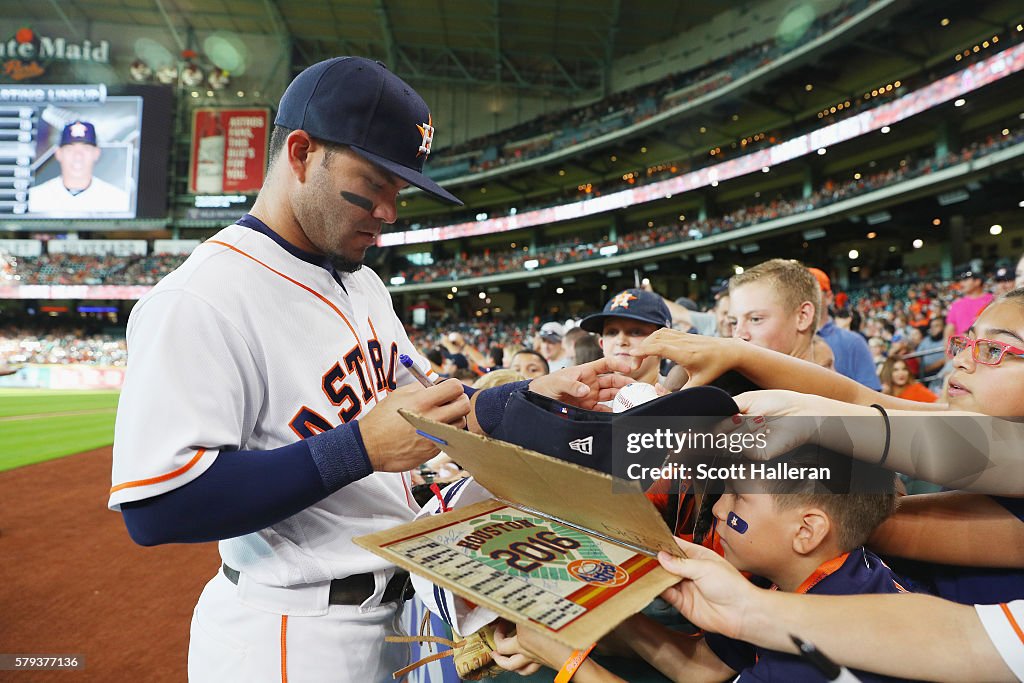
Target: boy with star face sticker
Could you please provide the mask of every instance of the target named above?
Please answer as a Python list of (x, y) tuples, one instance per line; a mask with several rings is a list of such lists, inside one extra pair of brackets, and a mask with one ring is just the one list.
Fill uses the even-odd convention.
[[(726, 484), (726, 491), (713, 507), (726, 560), (739, 569), (753, 575), (756, 584), (794, 593), (844, 595), (906, 592), (899, 577), (863, 545), (875, 528), (895, 510), (894, 476), (853, 468), (836, 454), (804, 452), (787, 455), (782, 460), (794, 467), (829, 466), (834, 480), (844, 479), (844, 471), (863, 483), (869, 475), (872, 493), (836, 493), (849, 487), (834, 481), (825, 488), (821, 482), (809, 479), (771, 480), (736, 479)], [(774, 651), (709, 632), (700, 640), (669, 629), (638, 613), (615, 630), (616, 637), (672, 680), (703, 681), (826, 681), (823, 675), (812, 665), (794, 655)], [(514, 636), (501, 629), (496, 639), (497, 663), (511, 667), (517, 654), (558, 668), (569, 654), (549, 642), (542, 642), (528, 629), (520, 629)], [(621, 680), (592, 661), (585, 663), (587, 680), (604, 681)], [(853, 672), (862, 682), (903, 680), (860, 671)]]

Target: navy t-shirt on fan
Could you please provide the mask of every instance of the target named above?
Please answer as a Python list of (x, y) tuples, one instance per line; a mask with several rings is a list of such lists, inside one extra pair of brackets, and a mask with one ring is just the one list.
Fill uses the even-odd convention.
[[(797, 656), (763, 648), (716, 634), (707, 634), (704, 640), (718, 658), (739, 674), (735, 681), (746, 683), (763, 681), (794, 683), (824, 683), (827, 679), (815, 667)], [(796, 592), (800, 593), (830, 595), (887, 594), (906, 592), (901, 584), (902, 580), (877, 556), (862, 547), (821, 566)], [(863, 683), (893, 683), (906, 680), (857, 670), (854, 673)], [(814, 633), (800, 634), (813, 643)]]
[[(930, 579), (937, 595), (962, 604), (998, 604), (1024, 598), (1024, 569), (995, 569), (941, 565), (934, 565), (930, 570)], [(1021, 543), (1024, 544), (1024, 498), (1009, 498), (992, 496), (992, 499), (1001, 505), (1021, 522), (1020, 529)], [(997, 553), (998, 549), (993, 547), (992, 552)]]

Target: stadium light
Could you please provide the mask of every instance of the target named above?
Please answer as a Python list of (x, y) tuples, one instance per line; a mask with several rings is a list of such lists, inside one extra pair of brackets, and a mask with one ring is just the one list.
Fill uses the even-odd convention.
[(995, 224), (990, 227), (989, 231), (991, 235), (995, 236), (1001, 234), (1003, 229), (1001, 225)]
[(954, 107), (958, 108), (963, 106), (966, 104), (966, 100), (963, 98), (958, 98), (958, 99), (954, 101)]
[(848, 253), (848, 256), (850, 260), (856, 260), (859, 256), (859, 251), (855, 249), (851, 249)]
[(918, 249), (922, 247), (924, 243), (922, 239), (915, 239), (912, 244), (915, 249)]

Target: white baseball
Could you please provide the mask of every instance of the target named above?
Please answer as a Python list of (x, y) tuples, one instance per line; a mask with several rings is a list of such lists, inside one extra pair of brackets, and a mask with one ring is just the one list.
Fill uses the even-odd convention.
[(658, 398), (659, 394), (654, 386), (647, 383), (638, 382), (629, 384), (619, 390), (614, 399), (612, 407), (613, 413), (620, 413), (631, 409), (656, 398)]

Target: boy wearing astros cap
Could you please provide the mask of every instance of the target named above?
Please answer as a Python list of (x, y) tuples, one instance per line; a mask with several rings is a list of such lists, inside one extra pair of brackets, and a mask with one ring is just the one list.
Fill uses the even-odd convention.
[[(637, 288), (620, 291), (606, 303), (602, 311), (584, 318), (578, 326), (582, 329), (596, 334), (605, 358), (620, 358), (626, 361), (632, 361), (631, 350), (636, 348), (648, 337), (660, 328), (672, 328), (671, 314), (663, 298), (652, 292)], [(653, 385), (660, 380), (659, 371), (660, 359), (654, 355), (643, 359), (629, 375), (635, 381)]]

